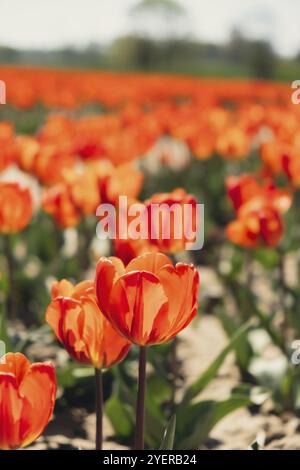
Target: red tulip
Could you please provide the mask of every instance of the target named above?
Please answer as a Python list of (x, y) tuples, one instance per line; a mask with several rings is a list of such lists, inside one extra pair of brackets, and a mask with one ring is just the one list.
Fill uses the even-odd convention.
[(29, 190), (26, 188), (22, 188), (18, 183), (10, 182), (0, 182), (0, 233), (9, 234), (17, 232), (25, 228), (30, 222), (32, 215), (32, 199)]
[(19, 353), (9, 353), (2, 358), (0, 365), (0, 449), (5, 450), (14, 449), (27, 446), (39, 437), (51, 418), (54, 407), (56, 392), (56, 381), (55, 370), (52, 364), (48, 363), (35, 363), (31, 364), (23, 354)]
[(289, 191), (276, 187), (272, 181), (268, 180), (259, 183), (257, 178), (253, 175), (249, 174), (245, 174), (238, 176), (231, 176), (227, 178), (226, 183), (228, 196), (237, 212), (244, 205), (248, 204), (248, 207), (255, 209), (267, 204), (272, 206), (281, 213), (285, 213), (290, 208), (292, 201), (292, 197)]
[(178, 263), (174, 267), (169, 258), (160, 253), (150, 253), (138, 257), (131, 261), (125, 268), (121, 260), (117, 258), (101, 258), (97, 266), (96, 283), (96, 292), (99, 305), (103, 313), (117, 330), (126, 338), (132, 342), (141, 345), (159, 344), (169, 341), (190, 323), (197, 313), (199, 276), (193, 265)]
[(187, 194), (184, 189), (178, 188), (170, 193), (162, 193), (154, 194), (145, 204), (148, 214), (149, 238), (152, 244), (156, 246), (161, 251), (167, 253), (174, 253), (186, 250), (186, 244), (195, 242), (195, 234), (199, 221), (197, 221), (197, 202), (194, 196)]
[(242, 211), (239, 215), (237, 219), (227, 225), (227, 236), (233, 243), (246, 248), (255, 248), (261, 245), (273, 247), (278, 245), (283, 235), (284, 227), (283, 221), (280, 213), (271, 207), (265, 206), (260, 209), (249, 211)]
[(97, 304), (94, 292), (94, 281), (85, 281), (75, 286), (66, 280), (62, 281), (55, 283), (52, 289), (52, 300), (46, 311), (46, 320), (53, 329), (57, 337), (62, 343), (72, 358), (81, 363), (93, 365), (97, 369), (110, 367), (116, 363), (122, 361), (129, 351), (130, 343), (120, 336), (102, 314)]

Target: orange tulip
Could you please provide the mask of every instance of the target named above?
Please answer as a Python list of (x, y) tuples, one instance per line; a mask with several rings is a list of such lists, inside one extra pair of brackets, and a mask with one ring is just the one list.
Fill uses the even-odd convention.
[(267, 168), (274, 175), (280, 174), (283, 170), (283, 158), (284, 154), (289, 153), (289, 149), (287, 145), (280, 144), (277, 140), (271, 140), (261, 144), (260, 149), (260, 153), (261, 159)]
[(235, 210), (239, 210), (243, 205), (247, 204), (249, 205), (251, 200), (251, 207), (254, 208), (260, 207), (265, 204), (270, 204), (277, 210), (282, 213), (286, 212), (290, 208), (292, 201), (292, 197), (290, 192), (276, 187), (272, 181), (263, 181), (260, 185), (256, 177), (250, 174), (244, 174), (239, 176), (231, 176), (227, 178), (226, 183), (228, 196), (234, 206)]
[[(194, 196), (187, 194), (184, 189), (178, 188), (170, 193), (158, 193), (153, 195), (145, 204), (148, 214), (149, 239), (154, 246), (157, 246), (160, 251), (168, 253), (174, 253), (185, 250), (186, 243), (191, 243), (195, 241), (196, 224), (201, 221), (197, 221), (197, 202)], [(171, 208), (177, 206), (181, 212), (179, 225), (174, 216), (178, 211), (172, 212)], [(157, 205), (160, 209), (156, 216), (152, 209), (153, 205)]]
[(8, 182), (0, 182), (0, 232), (6, 234), (15, 233), (25, 228), (29, 223), (32, 217), (32, 199), (29, 190), (26, 188), (22, 188), (18, 183)]
[(16, 148), (15, 141), (14, 132), (13, 128), (10, 123), (6, 122), (1, 122), (0, 125), (0, 171), (4, 170), (7, 167), (14, 161), (16, 154)]
[(68, 169), (72, 169), (76, 162), (76, 157), (74, 154), (63, 152), (54, 144), (41, 144), (34, 160), (34, 166), (33, 171), (36, 176), (43, 184), (50, 185), (54, 184), (59, 183), (63, 180), (63, 176), (64, 172)]
[(177, 263), (175, 268), (169, 258), (160, 253), (150, 253), (138, 257), (133, 260), (125, 268), (120, 258), (101, 258), (97, 265), (96, 282), (96, 292), (99, 305), (103, 313), (117, 330), (126, 338), (132, 342), (142, 346), (167, 342), (174, 337), (191, 322), (197, 313), (199, 276), (193, 265)]
[(1, 359), (0, 368), (0, 449), (5, 450), (14, 449), (27, 446), (39, 437), (51, 418), (53, 412), (56, 394), (56, 382), (55, 369), (51, 363), (35, 363), (31, 364), (23, 354), (19, 353), (8, 353)]
[(253, 175), (248, 174), (244, 174), (239, 176), (229, 176), (226, 180), (227, 194), (233, 205), (237, 211), (244, 203), (248, 201), (252, 198), (256, 196), (259, 190), (259, 186), (257, 180)]
[(142, 188), (144, 177), (142, 172), (138, 170), (131, 164), (124, 164), (119, 166), (112, 169), (111, 173), (100, 181), (101, 198), (104, 203), (106, 202), (113, 203), (113, 204), (118, 203), (118, 196), (126, 196), (130, 199), (136, 198), (140, 192)]
[(81, 363), (91, 365), (98, 369), (109, 367), (123, 360), (129, 351), (130, 343), (118, 334), (107, 319), (102, 314), (97, 304), (94, 289), (94, 281), (85, 281), (75, 286), (66, 280), (63, 280), (54, 284), (52, 288), (52, 300), (46, 311), (46, 320), (53, 329), (57, 337), (62, 343), (72, 358)]
[(285, 154), (283, 157), (283, 166), (284, 170), (292, 184), (295, 188), (299, 188), (300, 186), (300, 163), (299, 154), (300, 150), (298, 149), (299, 150), (295, 151), (290, 154)]
[(42, 206), (44, 211), (53, 217), (58, 225), (63, 228), (68, 228), (73, 227), (79, 224), (81, 218), (80, 213), (78, 209), (75, 205), (72, 195), (70, 187), (65, 183), (62, 183), (46, 189), (43, 191), (42, 200)]
[(283, 235), (284, 225), (281, 215), (272, 207), (265, 206), (258, 210), (244, 211), (239, 215), (238, 219), (230, 223), (227, 227), (227, 236), (229, 240), (238, 245), (247, 248), (256, 248), (261, 245), (265, 245), (270, 247), (274, 247), (278, 245)]
[(74, 204), (82, 215), (95, 215), (101, 199), (100, 194), (98, 170), (98, 166), (92, 164), (84, 166), (81, 171), (70, 170), (65, 172), (64, 179), (70, 189), (70, 193)]
[(157, 252), (158, 248), (155, 246), (150, 244), (149, 240), (143, 239), (136, 239), (138, 240), (128, 238), (126, 239), (118, 239), (114, 240), (114, 253), (116, 257), (120, 258), (125, 265), (126, 265), (132, 260), (136, 257), (150, 252)]
[(237, 160), (241, 159), (246, 156), (250, 149), (250, 143), (249, 138), (244, 130), (238, 127), (232, 127), (227, 129), (221, 134), (217, 140), (216, 148), (217, 152), (225, 158)]
[(259, 184), (255, 176), (248, 174), (240, 175), (227, 178), (226, 182), (228, 195), (233, 205), (237, 212), (237, 219), (229, 224), (227, 228), (227, 237), (234, 243), (244, 247), (255, 248), (260, 245), (275, 246), (279, 243), (283, 235), (284, 225), (282, 215), (289, 210), (292, 202), (292, 196), (288, 191), (278, 188), (270, 181), (263, 182), (263, 184)]
[(23, 135), (16, 138), (17, 155), (16, 157), (19, 167), (23, 170), (30, 173), (34, 171), (35, 160), (37, 156), (39, 151), (40, 145), (36, 139), (32, 137)]

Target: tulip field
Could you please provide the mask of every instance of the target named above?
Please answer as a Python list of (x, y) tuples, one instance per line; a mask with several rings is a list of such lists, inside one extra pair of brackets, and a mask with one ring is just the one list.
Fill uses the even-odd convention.
[[(300, 120), (300, 106), (292, 104), (290, 85), (276, 82), (229, 79), (190, 78), (182, 76), (8, 67), (0, 67), (0, 78), (6, 83), (7, 101), (0, 108), (0, 449), (66, 450), (120, 449), (203, 450), (300, 449)], [(163, 207), (166, 212), (174, 206), (191, 210), (176, 219), (175, 210), (165, 237), (164, 215), (155, 219), (151, 207)], [(116, 211), (112, 237), (106, 237), (101, 207)], [(127, 204), (124, 229), (121, 207), (124, 197)], [(203, 239), (197, 241), (195, 227)], [(199, 221), (197, 207), (203, 207)], [(139, 221), (132, 215), (138, 211)]]

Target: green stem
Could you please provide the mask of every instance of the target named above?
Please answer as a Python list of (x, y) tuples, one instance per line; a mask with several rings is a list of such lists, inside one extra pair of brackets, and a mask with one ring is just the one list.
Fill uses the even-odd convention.
[(103, 382), (102, 373), (101, 369), (95, 368), (95, 372), (96, 394), (96, 433), (95, 444), (96, 450), (102, 450), (103, 438)]
[(177, 362), (177, 357), (178, 341), (177, 337), (175, 337), (171, 345), (171, 362), (170, 366), (171, 366), (172, 381), (171, 388), (172, 388), (171, 393), (171, 400), (170, 404), (171, 414), (173, 415), (175, 411), (176, 405), (176, 394), (178, 377)]
[(80, 268), (83, 273), (89, 268), (89, 252), (91, 240), (91, 236), (86, 217), (83, 217), (80, 225), (78, 229), (79, 241), (79, 264)]
[(6, 300), (6, 310), (8, 317), (13, 318), (16, 316), (17, 310), (16, 296), (15, 285), (15, 278), (14, 274), (15, 270), (15, 263), (13, 255), (12, 244), (12, 240), (10, 235), (4, 235), (4, 250), (6, 258), (7, 270), (8, 282), (8, 286)]
[(283, 337), (285, 341), (285, 346), (287, 349), (289, 337), (289, 327), (288, 316), (286, 306), (287, 285), (286, 284), (284, 265), (284, 255), (280, 249), (279, 251), (279, 282), (278, 280), (279, 286), (278, 292), (279, 300), (279, 307), (281, 311), (283, 316), (282, 331)]
[(144, 438), (145, 416), (145, 402), (146, 380), (146, 346), (140, 346), (139, 355), (139, 368), (138, 387), (138, 391), (136, 409), (136, 423), (135, 446), (135, 450), (144, 450)]

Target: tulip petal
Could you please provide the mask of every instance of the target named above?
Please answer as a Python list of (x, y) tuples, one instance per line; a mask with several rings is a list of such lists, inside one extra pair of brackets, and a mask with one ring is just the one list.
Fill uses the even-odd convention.
[(13, 374), (16, 378), (17, 384), (20, 384), (28, 371), (30, 367), (30, 363), (26, 357), (21, 353), (8, 353), (2, 358), (2, 362), (0, 364), (0, 372)]
[(51, 289), (51, 293), (52, 299), (53, 299), (59, 296), (69, 297), (73, 294), (75, 289), (72, 283), (65, 279), (62, 280), (58, 282), (54, 282)]
[(157, 276), (149, 272), (143, 271), (136, 271), (123, 275), (118, 279), (113, 288), (111, 298), (110, 307), (112, 322), (116, 329), (122, 334), (133, 342), (140, 344), (147, 344), (155, 319), (162, 311), (167, 312), (168, 304), (168, 299)]
[[(31, 365), (30, 369), (19, 388), (20, 393), (26, 398), (22, 415), (20, 431), (22, 440), (22, 448), (28, 445), (40, 436), (51, 417), (53, 412), (56, 394), (56, 381), (55, 370), (52, 364), (48, 363), (36, 363)], [(30, 427), (28, 430), (28, 421), (30, 423)]]
[(156, 318), (151, 336), (151, 341), (156, 342), (160, 342), (168, 340), (177, 334), (186, 326), (187, 326), (197, 313), (198, 299), (199, 274), (193, 266), (181, 263), (177, 263), (176, 267), (170, 266), (165, 266), (159, 271), (158, 276), (169, 300), (169, 310), (167, 315), (160, 315)]
[(20, 425), (23, 406), (23, 401), (18, 389), (17, 379), (12, 374), (0, 372), (0, 449), (4, 450), (13, 449), (19, 447), (21, 443), (20, 432)]
[(96, 279), (95, 286), (97, 298), (101, 311), (109, 318), (109, 301), (111, 293), (114, 283), (118, 277), (122, 275), (125, 271), (124, 265), (120, 259), (113, 257), (108, 258), (101, 258), (97, 264), (96, 273)]
[(131, 261), (126, 268), (126, 272), (128, 273), (132, 271), (145, 271), (150, 272), (156, 275), (162, 267), (166, 265), (172, 265), (171, 260), (165, 255), (161, 253), (148, 253), (143, 255), (139, 256)]

